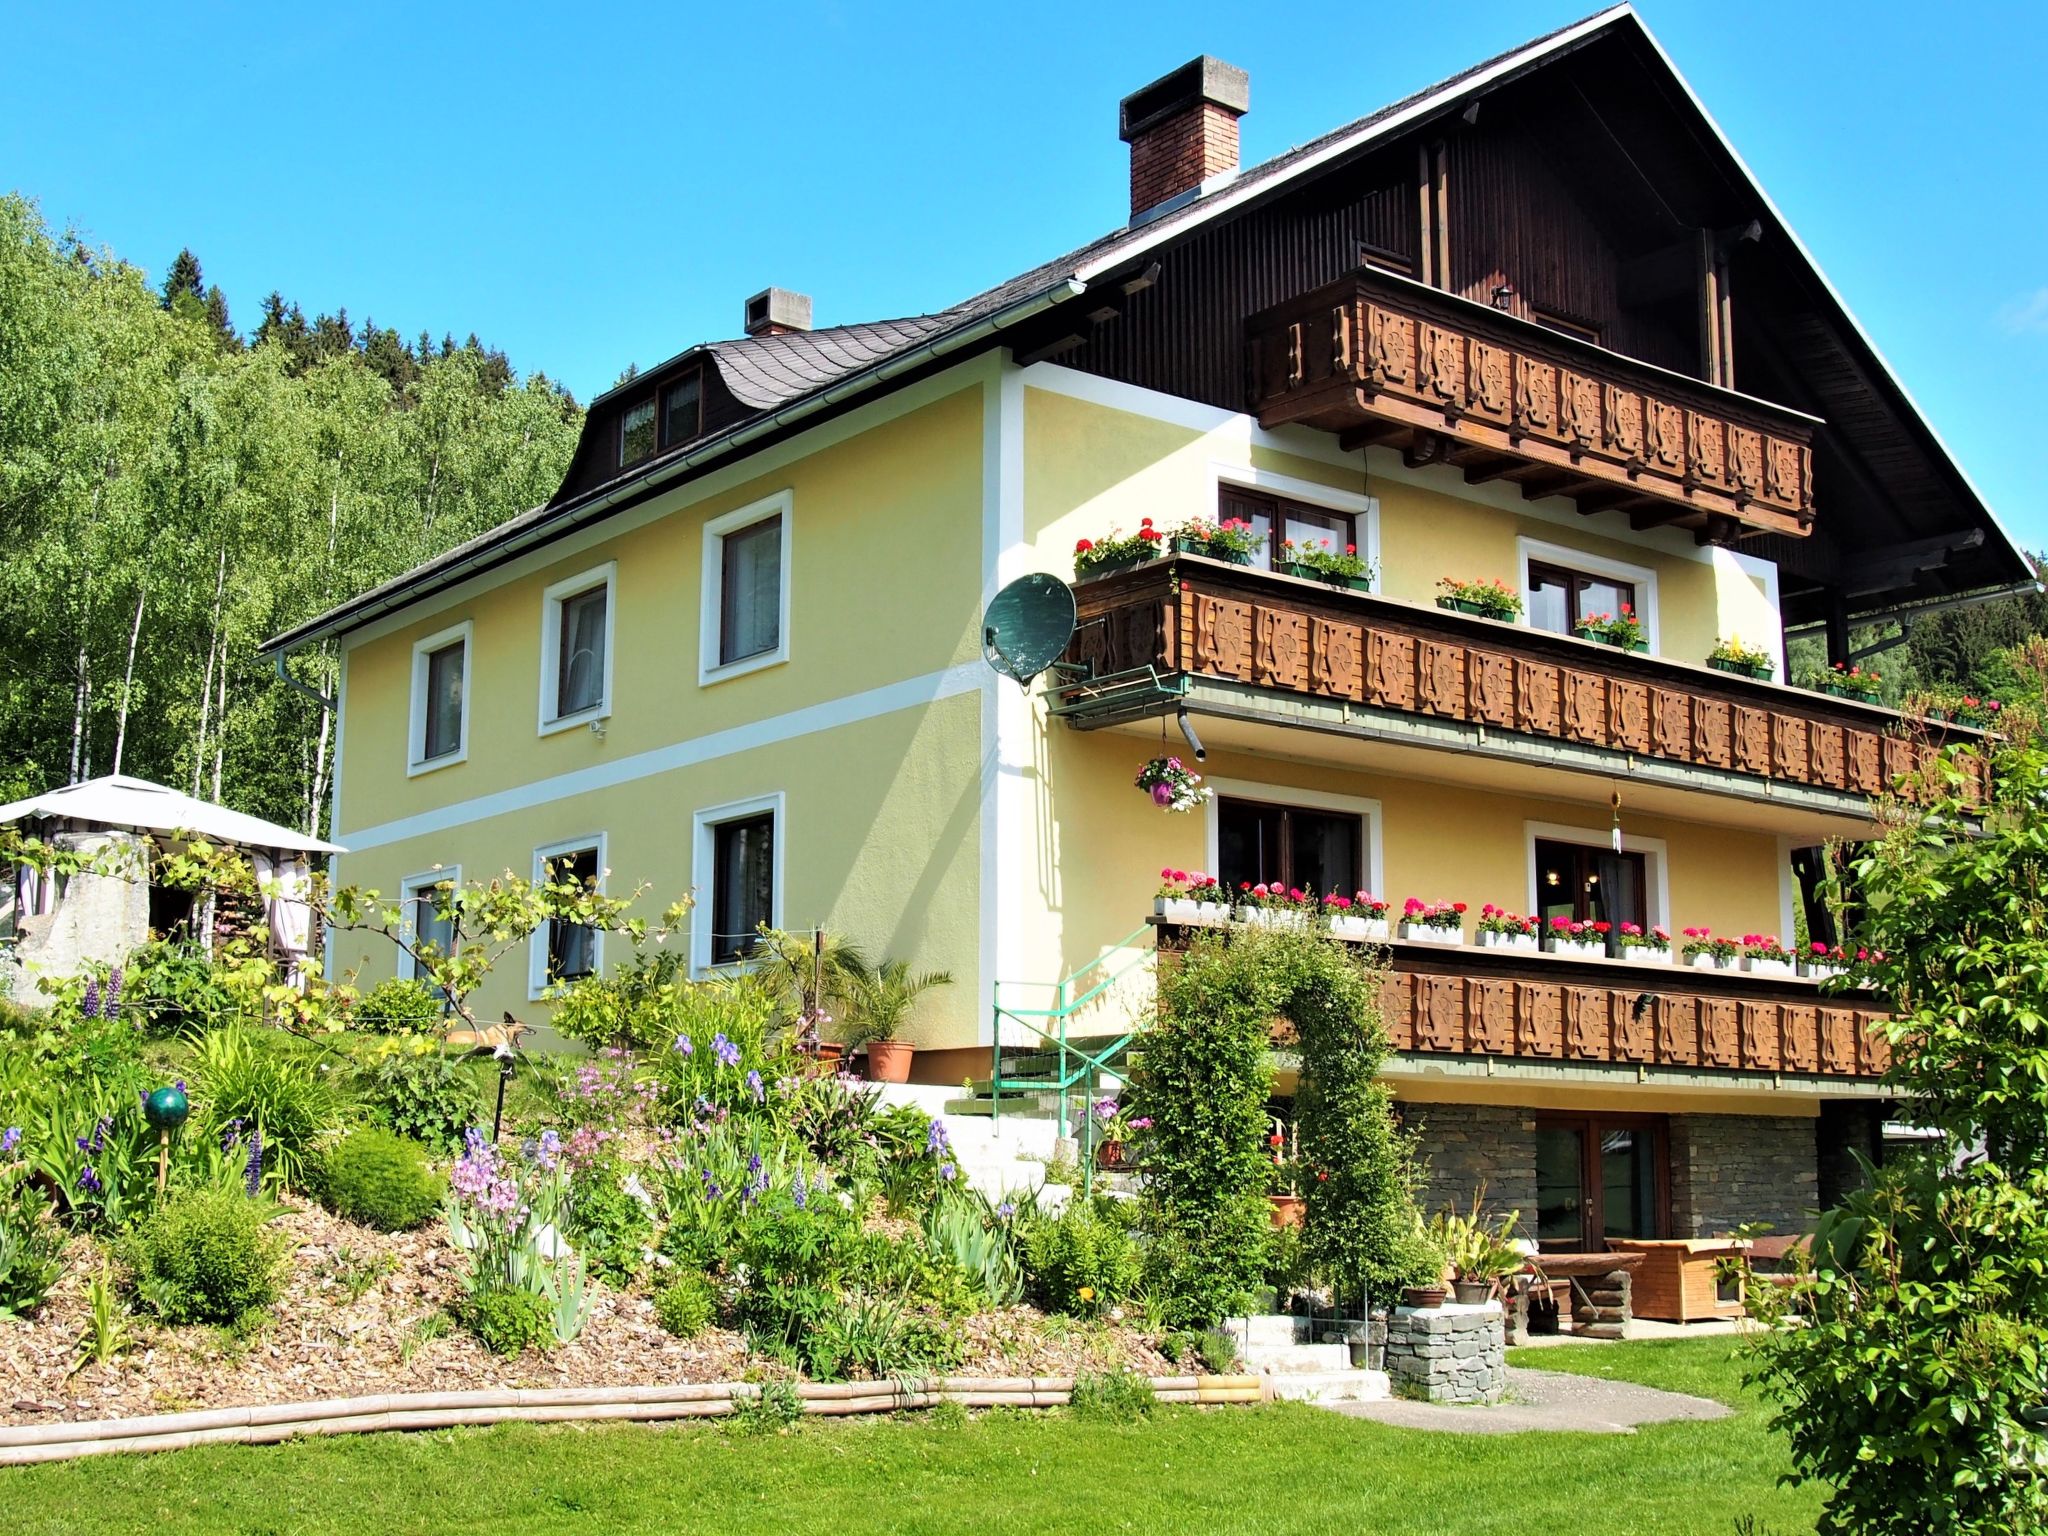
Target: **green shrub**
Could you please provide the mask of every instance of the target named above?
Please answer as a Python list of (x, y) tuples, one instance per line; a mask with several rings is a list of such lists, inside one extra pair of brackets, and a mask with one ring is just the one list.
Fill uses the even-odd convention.
[(554, 1315), (547, 1299), (532, 1291), (516, 1288), (498, 1288), (479, 1292), (464, 1298), (455, 1308), (458, 1321), (491, 1352), (510, 1358), (530, 1349), (544, 1349), (556, 1340)]
[(267, 1227), (275, 1207), (230, 1190), (204, 1189), (174, 1194), (137, 1227), (121, 1248), (134, 1294), (143, 1307), (169, 1324), (208, 1323), (232, 1326), (275, 1299), (287, 1240)]
[(742, 1437), (780, 1433), (795, 1425), (803, 1415), (802, 1400), (794, 1381), (780, 1376), (757, 1381), (757, 1394), (743, 1398), (735, 1394), (732, 1411), (723, 1421), (728, 1433)]
[(28, 1317), (37, 1311), (62, 1271), (61, 1253), (66, 1239), (40, 1195), (24, 1181), (11, 1177), (6, 1163), (0, 1160), (0, 1319)]
[(266, 1174), (288, 1188), (303, 1189), (317, 1140), (340, 1125), (343, 1100), (321, 1068), (296, 1052), (286, 1037), (273, 1031), (256, 1032), (239, 1026), (220, 1029), (203, 1038), (197, 1050), (195, 1104), (203, 1109), (203, 1132), (217, 1138), (232, 1130), (261, 1130)]
[(366, 1074), (361, 1084), (370, 1114), (391, 1130), (440, 1151), (459, 1151), (465, 1131), (488, 1122), (487, 1106), (476, 1077), (457, 1062), (430, 1048), (414, 1052), (400, 1049), (379, 1058)]
[(191, 940), (154, 940), (130, 952), (125, 963), (127, 1001), (153, 1030), (196, 1037), (237, 1019), (240, 1008), (223, 979), (224, 973), (204, 947)]
[(716, 1315), (718, 1293), (709, 1278), (701, 1273), (686, 1271), (676, 1276), (657, 1293), (654, 1302), (657, 1319), (666, 1331), (680, 1338), (692, 1338), (711, 1325)]
[(1057, 1218), (1038, 1216), (1023, 1222), (1019, 1232), (1026, 1286), (1033, 1299), (1048, 1310), (1084, 1316), (1098, 1316), (1106, 1307), (1132, 1299), (1139, 1292), (1144, 1264), (1123, 1212), (1111, 1209), (1116, 1203), (1103, 1198), (1091, 1202), (1073, 1199)]
[(351, 1021), (356, 1028), (396, 1034), (426, 1033), (439, 1030), (446, 1016), (446, 1006), (440, 989), (425, 980), (392, 978), (377, 983), (361, 996), (352, 1014)]
[(316, 1181), (321, 1202), (337, 1216), (386, 1232), (408, 1231), (423, 1225), (441, 1210), (446, 1182), (430, 1171), (420, 1144), (378, 1127), (364, 1127), (353, 1131), (327, 1150), (318, 1167)]
[(595, 1276), (615, 1285), (629, 1284), (646, 1262), (645, 1254), (653, 1238), (653, 1220), (647, 1204), (624, 1185), (627, 1170), (620, 1160), (606, 1155), (578, 1168), (571, 1179), (565, 1230)]
[(1148, 1378), (1125, 1371), (1080, 1373), (1075, 1379), (1070, 1398), (1070, 1406), (1076, 1418), (1094, 1422), (1126, 1424), (1136, 1422), (1148, 1416), (1156, 1402), (1154, 1390)]
[(1226, 1374), (1238, 1369), (1240, 1354), (1236, 1340), (1228, 1331), (1218, 1328), (1211, 1328), (1198, 1335), (1197, 1356), (1204, 1369), (1211, 1374)]

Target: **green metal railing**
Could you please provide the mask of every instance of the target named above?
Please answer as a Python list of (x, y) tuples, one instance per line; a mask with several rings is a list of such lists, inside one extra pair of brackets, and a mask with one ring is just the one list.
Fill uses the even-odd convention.
[[(1126, 977), (1154, 961), (1151, 924), (1144, 924), (1127, 935), (1105, 953), (1052, 986), (1051, 1006), (1043, 1008), (1011, 1007), (1003, 1001), (1003, 982), (994, 982), (990, 1086), (991, 1116), (999, 1121), (1004, 1091), (1057, 1094), (1057, 1132), (1062, 1139), (1070, 1134), (1069, 1100), (1078, 1087), (1092, 1105), (1105, 1074), (1117, 1074), (1117, 1061), (1138, 1032), (1135, 1025), (1125, 1020), (1119, 1032), (1088, 1037), (1084, 1047), (1071, 1027), (1079, 1014)], [(1005, 1076), (1005, 1020), (1036, 1036), (1045, 1048), (1037, 1054), (1054, 1057), (1054, 1071)], [(1084, 1180), (1092, 1191), (1093, 1136), (1083, 1151)], [(1084, 1123), (1093, 1131), (1093, 1116), (1084, 1116)], [(1044, 983), (1021, 984), (1043, 988)]]

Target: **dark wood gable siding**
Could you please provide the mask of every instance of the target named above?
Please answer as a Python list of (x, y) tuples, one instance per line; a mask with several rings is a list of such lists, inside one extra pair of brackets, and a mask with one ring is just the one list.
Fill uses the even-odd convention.
[[(687, 370), (679, 368), (643, 376), (631, 387), (593, 405), (575, 455), (553, 502), (563, 503), (603, 485), (622, 473), (618, 460), (620, 420), (627, 409), (650, 398), (657, 399), (657, 424), (659, 420), (658, 395)], [(735, 398), (725, 384), (714, 361), (709, 356), (687, 366), (703, 369), (703, 435), (713, 434), (755, 413)], [(669, 456), (659, 449), (651, 458), (638, 461), (643, 466)]]

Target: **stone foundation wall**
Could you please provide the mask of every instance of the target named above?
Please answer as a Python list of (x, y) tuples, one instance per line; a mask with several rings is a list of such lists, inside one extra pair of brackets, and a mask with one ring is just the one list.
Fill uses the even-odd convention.
[(1418, 1134), (1424, 1169), (1417, 1193), (1422, 1211), (1433, 1214), (1447, 1207), (1469, 1212), (1476, 1192), (1484, 1188), (1484, 1210), (1497, 1218), (1513, 1211), (1519, 1214), (1519, 1231), (1533, 1234), (1537, 1215), (1535, 1129), (1533, 1112), (1524, 1108), (1463, 1104), (1406, 1103), (1402, 1106), (1406, 1124)]
[(1744, 1223), (1769, 1222), (1776, 1233), (1790, 1234), (1806, 1230), (1820, 1201), (1819, 1161), (1816, 1120), (1781, 1116), (1676, 1115), (1669, 1122), (1672, 1236), (1679, 1237), (1722, 1236)]
[(1476, 1306), (1447, 1305), (1440, 1308), (1395, 1308), (1390, 1319), (1386, 1351), (1386, 1369), (1401, 1390), (1429, 1401), (1471, 1404), (1499, 1403), (1505, 1389), (1505, 1354), (1503, 1312), (1498, 1302)]

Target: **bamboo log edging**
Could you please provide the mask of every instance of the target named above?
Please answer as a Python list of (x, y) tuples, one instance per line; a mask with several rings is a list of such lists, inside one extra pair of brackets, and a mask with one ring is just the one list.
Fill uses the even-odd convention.
[[(508, 1422), (666, 1421), (726, 1415), (761, 1394), (756, 1383), (542, 1389), (493, 1389), (458, 1392), (393, 1394), (298, 1403), (256, 1405), (132, 1418), (0, 1427), (0, 1466), (23, 1465), (115, 1453), (182, 1449), (211, 1444), (267, 1444), (304, 1436), (484, 1426)], [(1073, 1377), (946, 1377), (929, 1380), (797, 1384), (797, 1393), (804, 1415), (834, 1416), (927, 1409), (945, 1401), (971, 1408), (1064, 1406), (1071, 1400)], [(1148, 1377), (1157, 1401), (1169, 1404), (1252, 1404), (1266, 1400), (1265, 1379), (1257, 1375)]]

